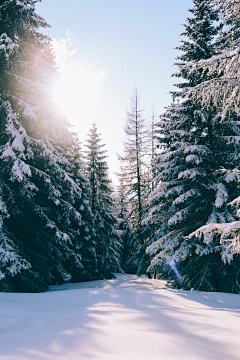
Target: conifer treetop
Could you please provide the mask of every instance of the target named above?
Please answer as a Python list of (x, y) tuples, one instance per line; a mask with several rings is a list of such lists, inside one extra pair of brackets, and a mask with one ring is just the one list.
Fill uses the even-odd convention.
[(240, 111), (239, 104), (240, 98), (239, 75), (239, 57), (240, 39), (239, 35), (240, 29), (240, 3), (234, 0), (218, 1), (215, 3), (219, 4), (222, 15), (223, 24), (227, 25), (227, 29), (222, 32), (219, 42), (219, 47), (211, 58), (200, 60), (195, 63), (189, 63), (182, 67), (182, 72), (187, 74), (186, 76), (191, 77), (198, 72), (199, 76), (199, 83), (193, 88), (187, 88), (184, 96), (192, 98), (206, 107), (211, 108), (214, 103), (214, 105), (222, 115), (222, 119), (226, 118), (233, 108), (239, 115)]
[(218, 29), (215, 23), (218, 19), (218, 12), (215, 10), (211, 0), (193, 0), (194, 6), (193, 8), (188, 10), (193, 14), (193, 17), (187, 17), (187, 24), (184, 24), (185, 30), (181, 35), (187, 37), (187, 39), (181, 40), (182, 45), (177, 47), (181, 52), (185, 53), (177, 57), (177, 59), (183, 62), (194, 62), (198, 61), (202, 59), (208, 59), (213, 55), (214, 51), (213, 38), (218, 33)]

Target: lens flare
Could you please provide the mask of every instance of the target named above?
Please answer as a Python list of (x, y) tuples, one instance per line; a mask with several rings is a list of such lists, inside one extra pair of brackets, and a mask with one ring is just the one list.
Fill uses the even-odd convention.
[(179, 281), (183, 280), (178, 266), (177, 259), (175, 255), (172, 256), (169, 256), (165, 261), (165, 265), (176, 277)]

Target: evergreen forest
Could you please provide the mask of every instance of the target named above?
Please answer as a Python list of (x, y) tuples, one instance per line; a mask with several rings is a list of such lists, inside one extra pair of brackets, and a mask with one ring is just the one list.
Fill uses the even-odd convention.
[(85, 144), (80, 144), (77, 133), (71, 132), (70, 122), (59, 110), (51, 99), (51, 87), (58, 75), (51, 39), (41, 31), (49, 27), (48, 23), (36, 13), (35, 0), (0, 0), (0, 292), (42, 292), (56, 284), (114, 278), (114, 273), (127, 273), (167, 280), (170, 285), (180, 289), (240, 293), (240, 56), (240, 3), (236, 0), (193, 0), (182, 34), (175, 66), (178, 70), (172, 75), (176, 82), (171, 104), (166, 104), (164, 113), (158, 116), (153, 108), (151, 120), (145, 118), (137, 87), (132, 94), (124, 128), (125, 136), (122, 153), (118, 154), (119, 168), (117, 185), (113, 184), (109, 174), (106, 149), (95, 123), (91, 124)]

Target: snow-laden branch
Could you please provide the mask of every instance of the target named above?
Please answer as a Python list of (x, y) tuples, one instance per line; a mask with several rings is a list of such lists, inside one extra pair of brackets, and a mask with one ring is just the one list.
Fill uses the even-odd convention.
[(222, 249), (221, 256), (224, 263), (231, 263), (234, 254), (239, 254), (240, 250), (240, 221), (237, 221), (229, 223), (210, 223), (201, 227), (192, 233), (186, 238), (189, 240), (195, 238), (201, 239), (203, 237), (205, 245), (211, 242), (213, 237), (216, 233), (220, 234), (220, 244), (222, 245)]

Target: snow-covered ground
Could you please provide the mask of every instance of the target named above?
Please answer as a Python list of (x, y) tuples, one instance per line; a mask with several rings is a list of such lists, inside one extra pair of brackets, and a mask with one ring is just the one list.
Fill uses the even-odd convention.
[(117, 280), (101, 281), (53, 286), (49, 292), (37, 294), (0, 293), (0, 360), (38, 360), (42, 359), (53, 360), (81, 360), (85, 359), (108, 360), (240, 360), (240, 295), (218, 293), (188, 292), (168, 288), (165, 282), (159, 280), (139, 279), (132, 275), (118, 275)]

